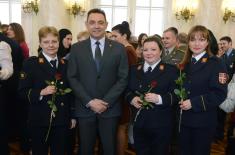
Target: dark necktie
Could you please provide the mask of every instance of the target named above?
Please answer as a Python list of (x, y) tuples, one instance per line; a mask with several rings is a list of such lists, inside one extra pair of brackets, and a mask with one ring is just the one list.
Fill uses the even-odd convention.
[(191, 59), (191, 63), (194, 64), (198, 61), (195, 60), (197, 59), (193, 57)]
[(165, 55), (167, 56), (169, 54), (169, 50), (167, 49), (165, 49)]
[(57, 60), (55, 59), (56, 60), (51, 60), (50, 62), (52, 65), (53, 71), (56, 72), (56, 67), (57, 69), (56, 64)]
[(151, 73), (152, 69), (151, 66), (149, 66), (146, 73)]
[(102, 55), (101, 57), (101, 53), (100, 46), (99, 48), (100, 43), (101, 42), (97, 41), (96, 41), (95, 45), (96, 43), (95, 54), (95, 61), (97, 70), (99, 73), (100, 67), (100, 62)]

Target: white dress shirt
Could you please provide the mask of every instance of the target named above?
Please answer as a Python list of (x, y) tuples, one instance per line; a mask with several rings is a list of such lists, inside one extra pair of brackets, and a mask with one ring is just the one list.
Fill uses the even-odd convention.
[(7, 42), (1, 41), (0, 44), (0, 68), (1, 66), (0, 75), (0, 79), (3, 80), (7, 80), (13, 73), (13, 65), (11, 53), (11, 49), (9, 45), (9, 44), (5, 43)]

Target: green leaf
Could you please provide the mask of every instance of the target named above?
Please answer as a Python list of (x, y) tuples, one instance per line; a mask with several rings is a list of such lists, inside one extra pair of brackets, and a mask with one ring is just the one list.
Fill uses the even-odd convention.
[(70, 93), (72, 90), (73, 89), (67, 88), (64, 90), (64, 93)]
[(50, 100), (46, 102), (50, 105), (51, 105), (54, 103)]
[(174, 89), (174, 93), (178, 96), (180, 95), (180, 90), (178, 89)]

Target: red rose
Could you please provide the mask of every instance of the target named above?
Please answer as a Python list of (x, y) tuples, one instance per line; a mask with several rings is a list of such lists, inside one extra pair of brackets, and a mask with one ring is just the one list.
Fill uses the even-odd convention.
[(55, 78), (57, 81), (62, 79), (62, 74), (58, 73), (56, 73)]
[(178, 64), (178, 68), (181, 70), (185, 69), (184, 68), (184, 64), (180, 64), (182, 63)]
[(157, 82), (156, 81), (152, 81), (151, 83), (151, 87), (154, 88), (157, 86)]

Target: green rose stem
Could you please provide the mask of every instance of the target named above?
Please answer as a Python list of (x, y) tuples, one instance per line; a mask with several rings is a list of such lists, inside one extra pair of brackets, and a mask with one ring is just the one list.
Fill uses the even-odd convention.
[[(57, 108), (55, 104), (56, 94), (55, 92), (52, 96), (52, 100), (50, 100), (49, 99), (48, 104), (51, 109), (50, 120), (49, 125), (46, 136), (45, 141), (46, 142), (47, 142), (50, 132), (52, 124), (53, 118), (55, 118), (55, 113), (57, 110)], [(50, 84), (57, 86), (57, 81), (56, 79), (55, 83), (50, 82), (52, 83)]]
[(136, 122), (136, 120), (142, 109), (146, 108), (148, 111), (149, 108), (153, 108), (153, 105), (145, 100), (145, 98), (144, 100), (145, 94), (150, 93), (153, 88), (157, 86), (157, 82), (156, 81), (152, 81), (149, 89), (146, 93), (143, 94), (137, 91), (134, 92), (138, 95), (139, 95), (139, 96), (142, 101), (142, 106), (141, 107), (137, 112), (135, 117), (134, 122)]
[[(187, 97), (186, 89), (184, 88), (183, 87), (184, 80), (186, 79), (186, 74), (182, 72), (183, 68), (184, 68), (183, 64), (179, 64), (178, 67), (180, 71), (180, 74), (177, 80), (175, 81), (176, 83), (179, 87), (179, 89), (175, 89), (174, 92), (180, 99), (180, 102), (183, 102)], [(179, 124), (178, 130), (180, 133), (181, 129), (181, 124), (183, 111), (184, 110), (180, 109)]]

